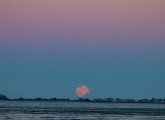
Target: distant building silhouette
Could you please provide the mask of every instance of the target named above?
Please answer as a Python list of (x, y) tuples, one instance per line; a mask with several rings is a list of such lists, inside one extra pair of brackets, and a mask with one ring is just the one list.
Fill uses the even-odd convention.
[(6, 96), (2, 94), (0, 94), (0, 100), (7, 100), (8, 99), (7, 96)]

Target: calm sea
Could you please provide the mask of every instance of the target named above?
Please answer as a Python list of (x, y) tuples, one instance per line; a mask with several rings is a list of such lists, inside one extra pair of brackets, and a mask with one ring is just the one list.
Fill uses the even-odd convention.
[(96, 119), (103, 120), (165, 120), (165, 104), (137, 104), (131, 103), (133, 104), (123, 103), (125, 104), (117, 103), (104, 103), (84, 102), (52, 102), (22, 101), (21, 102), (17, 101), (0, 101), (0, 120), (98, 120)]

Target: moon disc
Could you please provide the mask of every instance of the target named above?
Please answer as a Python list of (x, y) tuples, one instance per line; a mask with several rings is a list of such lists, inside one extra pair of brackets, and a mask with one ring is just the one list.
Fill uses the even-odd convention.
[(81, 85), (77, 87), (75, 93), (76, 91), (76, 95), (79, 97), (83, 97), (89, 93), (89, 88), (88, 87), (84, 85)]

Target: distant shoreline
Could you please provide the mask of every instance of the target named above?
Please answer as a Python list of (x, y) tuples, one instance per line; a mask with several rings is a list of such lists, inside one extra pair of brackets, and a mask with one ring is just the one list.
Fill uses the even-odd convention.
[(72, 100), (68, 98), (60, 98), (62, 99), (56, 98), (32, 98), (28, 99), (30, 98), (24, 98), (22, 97), (14, 99), (11, 99), (6, 96), (2, 94), (0, 94), (0, 101), (3, 101), (1, 100), (6, 101), (61, 101), (76, 102), (102, 102), (106, 103), (104, 102), (109, 103), (154, 103), (165, 104), (165, 98), (163, 99), (151, 98), (153, 99), (140, 99), (138, 100), (134, 99), (130, 99), (114, 98), (95, 98), (97, 99), (82, 98), (74, 99)]

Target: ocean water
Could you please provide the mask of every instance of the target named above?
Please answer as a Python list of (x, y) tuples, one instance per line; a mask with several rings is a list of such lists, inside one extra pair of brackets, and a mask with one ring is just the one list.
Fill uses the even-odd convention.
[(51, 102), (23, 101), (0, 101), (0, 120), (165, 120), (165, 104), (140, 104), (130, 103), (132, 104), (124, 103), (105, 103), (85, 102)]

